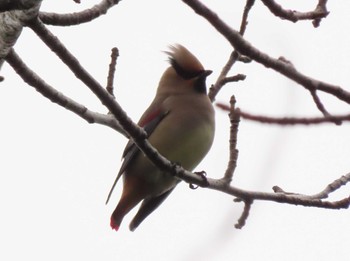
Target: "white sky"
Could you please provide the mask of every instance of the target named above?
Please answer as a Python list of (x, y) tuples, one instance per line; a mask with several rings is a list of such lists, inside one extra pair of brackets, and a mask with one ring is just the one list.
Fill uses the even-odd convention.
[[(204, 189), (190, 190), (186, 184), (180, 184), (173, 194), (133, 233), (128, 231), (128, 225), (135, 211), (127, 215), (119, 232), (112, 231), (109, 226), (109, 218), (119, 199), (121, 187), (120, 182), (108, 206), (104, 205), (107, 194), (120, 166), (120, 157), (126, 141), (121, 135), (104, 126), (90, 125), (70, 112), (50, 102), (28, 86), (5, 64), (1, 73), (7, 79), (0, 85), (0, 115), (2, 122), (0, 137), (0, 203), (2, 207), (0, 227), (0, 260), (250, 260), (348, 260), (350, 210), (337, 211), (299, 207), (268, 202), (255, 202), (246, 225), (241, 231), (233, 228), (242, 211), (242, 204), (234, 203), (230, 196)], [(137, 119), (153, 98), (159, 78), (166, 67), (166, 56), (163, 52), (169, 44), (180, 43), (189, 48), (213, 74), (208, 79), (208, 85), (215, 81), (231, 50), (226, 40), (179, 0), (157, 1), (123, 0), (106, 15), (88, 24), (63, 28), (50, 27), (92, 75), (105, 85), (111, 47), (117, 46), (120, 50), (116, 76), (116, 98), (133, 119)], [(237, 187), (261, 191), (270, 191), (276, 184), (289, 191), (311, 194), (318, 192), (333, 180), (350, 171), (350, 123), (337, 127), (329, 124), (315, 127), (273, 127), (242, 121), (240, 126), (238, 148), (240, 152), (238, 166), (233, 182)], [(328, 6), (330, 13), (317, 30), (308, 22), (293, 23), (276, 18), (258, 1), (251, 12), (246, 37), (252, 44), (274, 57), (284, 56), (307, 75), (339, 85), (349, 90), (350, 51), (349, 23), (350, 2), (345, 0), (329, 1)], [(243, 73), (248, 76), (245, 81), (227, 86), (217, 99), (225, 103), (234, 92), (239, 107), (250, 112), (279, 116), (288, 115), (320, 116), (307, 91), (293, 82), (256, 63), (235, 65), (232, 74)], [(86, 87), (77, 80), (41, 42), (30, 29), (25, 29), (15, 47), (25, 62), (50, 84), (93, 110), (107, 112)], [(197, 170), (205, 170), (210, 177), (221, 177), (226, 167), (229, 125), (227, 115), (217, 109), (217, 132), (213, 148)], [(239, 27), (244, 1), (218, 1), (204, 1), (235, 28)], [(81, 6), (69, 1), (46, 1), (42, 4), (42, 10), (56, 12), (71, 12), (89, 7), (98, 1), (83, 0)], [(349, 112), (349, 107), (326, 95), (320, 95), (327, 109), (334, 113)], [(305, 1), (279, 1), (293, 9), (306, 10)], [(332, 198), (338, 199), (350, 194), (348, 185)], [(309, 1), (309, 9), (318, 1)]]

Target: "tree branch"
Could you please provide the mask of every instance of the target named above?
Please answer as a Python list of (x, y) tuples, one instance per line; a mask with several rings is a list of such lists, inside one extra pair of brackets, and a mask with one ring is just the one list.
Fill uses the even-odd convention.
[(74, 73), (77, 77), (84, 82), (87, 86), (101, 101), (110, 111), (138, 147), (150, 160), (156, 166), (163, 171), (171, 174), (189, 183), (215, 190), (246, 200), (263, 200), (298, 205), (333, 209), (348, 208), (350, 203), (350, 198), (345, 198), (335, 202), (311, 199), (306, 196), (285, 195), (280, 193), (273, 193), (257, 192), (240, 189), (232, 186), (228, 186), (226, 181), (222, 179), (203, 178), (203, 176), (192, 173), (184, 169), (180, 166), (171, 162), (157, 152), (147, 140), (147, 136), (144, 130), (130, 120), (130, 119), (111, 95), (94, 79), (86, 71), (79, 63), (77, 59), (60, 43), (56, 37), (51, 34), (39, 20), (35, 20), (29, 25), (37, 34), (60, 58)]
[(229, 151), (229, 158), (228, 165), (223, 178), (227, 183), (228, 185), (231, 183), (233, 175), (237, 165), (238, 153), (239, 153), (237, 147), (237, 137), (240, 118), (239, 109), (235, 109), (235, 107), (236, 101), (234, 96), (232, 96), (230, 102), (230, 111), (229, 116), (231, 125), (230, 130)]
[(119, 51), (118, 48), (114, 47), (111, 51), (111, 61), (109, 67), (106, 90), (108, 91), (108, 93), (114, 97), (115, 97), (114, 92), (114, 78), (116, 66), (117, 59), (119, 55)]
[(7, 56), (6, 60), (12, 67), (21, 78), (28, 84), (36, 89), (40, 93), (51, 101), (73, 112), (79, 116), (84, 119), (89, 123), (96, 123), (108, 126), (112, 128), (126, 136), (125, 132), (123, 130), (120, 125), (112, 115), (106, 115), (91, 111), (81, 104), (78, 103), (72, 99), (59, 92), (51, 86), (46, 83), (27, 66), (16, 53), (12, 48), (10, 52)]
[[(6, 12), (1, 12), (0, 16), (0, 69), (1, 69), (4, 59), (13, 47), (22, 31), (23, 26), (30, 20), (37, 16), (40, 7), (41, 1), (37, 0), (21, 0), (23, 1), (16, 0), (10, 1), (12, 2), (6, 1), (0, 2), (1, 11), (8, 11)], [(10, 11), (9, 10), (13, 9), (20, 9)]]
[[(239, 110), (240, 116), (244, 119), (253, 121), (266, 124), (290, 125), (308, 125), (315, 124), (332, 123), (336, 122), (336, 123), (340, 124), (344, 121), (350, 121), (350, 114), (340, 115), (333, 115), (322, 117), (308, 117), (310, 118), (304, 117), (272, 117), (261, 115), (252, 114), (241, 110)], [(221, 103), (216, 103), (216, 106), (221, 109), (226, 111), (230, 111), (230, 107), (228, 105)]]
[(80, 24), (89, 22), (97, 18), (102, 15), (106, 14), (109, 9), (120, 2), (120, 0), (103, 0), (98, 4), (94, 5), (93, 7), (80, 12), (71, 13), (67, 14), (61, 14), (44, 12), (40, 12), (39, 17), (45, 24), (64, 26), (78, 25)]
[[(246, 221), (248, 218), (252, 204), (253, 204), (253, 200), (247, 199), (242, 201), (244, 202), (244, 208), (242, 213), (240, 217), (235, 225), (235, 228), (238, 229), (242, 229), (246, 223)], [(243, 200), (237, 199), (236, 198), (235, 202), (239, 202)]]
[(314, 79), (301, 73), (290, 64), (285, 62), (281, 59), (275, 59), (257, 49), (253, 46), (240, 35), (240, 33), (230, 27), (222, 20), (218, 16), (218, 15), (208, 8), (198, 0), (181, 0), (189, 6), (199, 15), (206, 19), (216, 30), (222, 34), (239, 53), (249, 57), (268, 68), (271, 68), (292, 80), (298, 83), (308, 90), (319, 90), (328, 93), (349, 104), (350, 104), (350, 92), (347, 91), (337, 86)]
[[(314, 11), (306, 12), (301, 12), (293, 10), (289, 10), (283, 9), (284, 8), (273, 0), (261, 0), (264, 4), (274, 15), (279, 17), (293, 22), (297, 22), (301, 20), (314, 20), (313, 25), (314, 23), (314, 27), (318, 27), (321, 19), (326, 17), (329, 13), (326, 8), (326, 4), (327, 0), (325, 2), (324, 0), (320, 0), (317, 6)], [(316, 19), (319, 22), (315, 22)]]
[[(228, 79), (227, 76), (232, 67), (236, 62), (236, 61), (240, 59), (240, 54), (236, 51), (234, 50), (231, 54), (228, 60), (222, 69), (222, 70), (215, 84), (210, 88), (208, 96), (212, 102), (215, 101), (216, 96), (225, 84), (232, 81), (232, 80)], [(240, 32), (238, 32), (242, 35), (244, 35), (248, 21), (248, 16), (249, 12), (254, 4), (255, 0), (247, 0), (243, 13), (241, 21)], [(241, 76), (236, 80), (244, 80), (245, 76), (241, 74), (237, 74)]]

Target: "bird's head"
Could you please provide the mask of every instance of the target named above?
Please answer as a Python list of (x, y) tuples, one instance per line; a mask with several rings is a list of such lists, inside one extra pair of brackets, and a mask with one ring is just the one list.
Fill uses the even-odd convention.
[(200, 62), (190, 51), (180, 44), (177, 44), (169, 47), (170, 50), (165, 52), (165, 53), (169, 55), (169, 61), (171, 66), (165, 71), (162, 77), (158, 88), (158, 92), (175, 94), (178, 93), (195, 93), (206, 94), (206, 77), (213, 72), (209, 70), (205, 70), (203, 66)]

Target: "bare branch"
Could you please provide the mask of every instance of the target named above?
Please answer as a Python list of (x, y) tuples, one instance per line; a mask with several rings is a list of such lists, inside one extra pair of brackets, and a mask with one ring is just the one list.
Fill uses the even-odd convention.
[(112, 128), (126, 136), (120, 125), (112, 115), (106, 115), (94, 112), (91, 111), (84, 106), (78, 103), (72, 99), (59, 92), (51, 86), (46, 83), (27, 66), (16, 53), (13, 49), (12, 49), (6, 58), (6, 60), (13, 68), (20, 77), (28, 84), (36, 89), (40, 93), (45, 97), (57, 104), (73, 112), (79, 116), (84, 119), (89, 123), (97, 123), (108, 126)]
[(248, 16), (249, 12), (254, 4), (255, 2), (255, 0), (247, 0), (243, 13), (242, 18), (240, 29), (239, 33), (243, 36), (245, 32), (247, 24), (248, 24)]
[(239, 56), (239, 54), (235, 51), (233, 51), (230, 56), (228, 60), (222, 69), (222, 70), (215, 84), (210, 87), (208, 95), (211, 101), (214, 102), (215, 100), (216, 95), (217, 95), (223, 86), (223, 81), (231, 69), (233, 65), (237, 60)]
[[(230, 70), (237, 60), (241, 61), (240, 60), (241, 56), (237, 51), (233, 51), (230, 56), (228, 60), (222, 69), (222, 70), (215, 84), (210, 88), (208, 96), (212, 102), (215, 101), (216, 96), (224, 85), (232, 80), (228, 80), (227, 75)], [(254, 4), (255, 0), (247, 0), (243, 13), (241, 22), (240, 31), (241, 36), (245, 33), (246, 27), (248, 23), (248, 16), (249, 12)], [(240, 79), (237, 80), (244, 80), (245, 78), (246, 77), (236, 76)], [(248, 60), (244, 59), (242, 60), (245, 62)]]
[(39, 17), (45, 24), (64, 26), (78, 25), (80, 24), (89, 22), (97, 18), (102, 15), (106, 14), (109, 9), (120, 2), (120, 0), (103, 0), (98, 4), (97, 4), (91, 8), (84, 10), (84, 11), (66, 14), (49, 13), (45, 12), (40, 12)]
[(34, 7), (35, 7), (41, 3), (41, 0), (3, 0), (1, 1), (0, 2), (0, 12), (2, 12), (14, 10), (21, 10), (25, 11)]
[[(235, 228), (238, 229), (242, 229), (246, 223), (246, 221), (248, 218), (252, 204), (253, 204), (253, 200), (247, 199), (242, 201), (245, 203), (244, 204), (244, 208), (242, 213), (240, 217), (235, 225)], [(237, 199), (236, 202), (241, 201), (243, 200)]]
[(323, 199), (328, 197), (330, 193), (331, 193), (337, 190), (341, 187), (349, 183), (350, 181), (350, 173), (347, 174), (334, 181), (328, 185), (327, 186), (324, 190), (319, 193), (310, 196), (311, 198), (318, 199)]
[(106, 88), (110, 95), (114, 96), (115, 98), (114, 91), (114, 78), (116, 66), (117, 59), (119, 55), (119, 51), (118, 48), (114, 47), (111, 51), (111, 62), (109, 66), (109, 70), (107, 80), (107, 84)]
[(274, 186), (273, 188), (273, 192), (287, 195), (291, 195), (299, 197), (303, 197), (314, 200), (319, 200), (323, 199), (328, 198), (331, 193), (337, 190), (341, 187), (348, 184), (350, 181), (350, 173), (347, 174), (343, 176), (342, 176), (334, 181), (328, 185), (326, 187), (324, 190), (316, 194), (312, 195), (303, 195), (298, 193), (288, 192), (284, 191), (283, 189), (278, 186)]
[[(304, 117), (272, 117), (260, 115), (253, 114), (240, 110), (239, 112), (241, 117), (244, 119), (266, 124), (291, 125), (309, 125), (313, 124), (332, 123), (336, 122), (340, 124), (343, 121), (350, 121), (350, 114), (332, 116), (320, 117), (308, 117), (310, 118)], [(230, 111), (230, 107), (228, 105), (221, 103), (216, 103), (216, 106), (221, 109), (226, 111)]]
[[(310, 90), (310, 92), (317, 107), (322, 114), (327, 118), (331, 118), (332, 116), (326, 109), (320, 99), (318, 95), (317, 94), (316, 90)], [(341, 125), (341, 121), (337, 120), (333, 120), (333, 122), (337, 125)]]
[(238, 154), (237, 145), (237, 137), (238, 129), (240, 118), (239, 110), (235, 109), (235, 105), (236, 101), (234, 96), (232, 96), (230, 102), (230, 112), (229, 114), (231, 126), (230, 129), (229, 152), (229, 158), (228, 165), (223, 178), (228, 185), (231, 181), (235, 170), (237, 165)]
[(301, 12), (293, 10), (289, 10), (283, 9), (284, 8), (273, 0), (261, 0), (264, 4), (274, 15), (279, 17), (293, 22), (297, 22), (301, 20), (316, 20), (319, 22), (313, 22), (314, 26), (318, 27), (319, 24), (321, 19), (326, 17), (329, 13), (326, 8), (326, 2), (328, 1), (319, 1), (319, 3), (314, 11), (306, 12)]
[(223, 86), (228, 83), (231, 82), (236, 82), (241, 81), (246, 79), (246, 75), (242, 74), (238, 74), (236, 75), (223, 78), (221, 82), (222, 86)]
[(317, 80), (307, 76), (301, 73), (288, 63), (278, 59), (275, 59), (257, 49), (253, 46), (240, 35), (240, 33), (230, 27), (222, 20), (218, 16), (218, 15), (208, 8), (198, 0), (181, 0), (188, 5), (198, 14), (202, 16), (228, 40), (235, 49), (241, 54), (248, 56), (257, 62), (280, 73), (290, 79), (298, 83), (308, 90), (316, 89), (330, 94), (347, 103), (350, 104), (350, 92), (347, 91), (338, 86)]

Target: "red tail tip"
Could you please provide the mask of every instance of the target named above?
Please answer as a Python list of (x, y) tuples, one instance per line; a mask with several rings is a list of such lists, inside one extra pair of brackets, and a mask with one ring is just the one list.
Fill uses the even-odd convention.
[(119, 225), (114, 222), (113, 218), (111, 218), (110, 225), (113, 230), (118, 231), (119, 229)]

